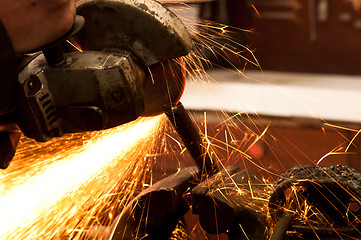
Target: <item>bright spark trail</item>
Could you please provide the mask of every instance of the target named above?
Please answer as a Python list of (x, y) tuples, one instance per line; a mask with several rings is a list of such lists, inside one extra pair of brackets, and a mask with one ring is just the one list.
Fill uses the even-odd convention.
[[(159, 144), (163, 129), (163, 118), (159, 116), (154, 118), (143, 119), (112, 129), (97, 133), (88, 133), (84, 135), (75, 135), (79, 138), (75, 140), (73, 136), (52, 140), (46, 143), (47, 148), (41, 148), (41, 144), (33, 149), (18, 149), (17, 157), (13, 161), (7, 170), (0, 172), (0, 239), (100, 239), (95, 236), (87, 236), (87, 230), (93, 226), (109, 226), (116, 215), (134, 196), (140, 190), (139, 185), (145, 184), (145, 172), (150, 171), (149, 157), (154, 153), (154, 148), (165, 143)], [(261, 128), (254, 120), (250, 123), (256, 130), (251, 130), (242, 120), (241, 113), (233, 116), (223, 113), (228, 119), (220, 124), (219, 129), (223, 130), (231, 139), (230, 143), (221, 141), (210, 137), (210, 147), (214, 159), (219, 161), (217, 153), (221, 151), (227, 151), (227, 162), (231, 157), (235, 161), (242, 161), (245, 168), (245, 161), (253, 161), (245, 155), (250, 146), (264, 137), (269, 127)], [(205, 21), (188, 27), (197, 40), (196, 44), (212, 51), (223, 53), (218, 57), (228, 61), (225, 53), (230, 52), (256, 66), (260, 66), (252, 50), (236, 42), (227, 36), (227, 27)], [(200, 51), (196, 50), (184, 58), (187, 72), (190, 79), (204, 81), (212, 81), (206, 74), (203, 66), (212, 66), (211, 62), (203, 56)], [(238, 194), (253, 197), (243, 200), (247, 207), (257, 210), (264, 215), (267, 211), (267, 200), (271, 190), (271, 184), (265, 180), (266, 191), (259, 192), (249, 183), (249, 195), (239, 190)], [(224, 37), (238, 46), (229, 48), (218, 41), (220, 37)], [(313, 210), (307, 204), (296, 203), (304, 212)], [(242, 57), (242, 48), (251, 58)], [(233, 71), (243, 75), (242, 71), (234, 67)], [(233, 137), (233, 133), (244, 133), (244, 139), (242, 135)], [(240, 189), (237, 185), (232, 183), (231, 188)], [(202, 236), (194, 239), (206, 239), (204, 232)], [(295, 165), (299, 160), (291, 158)], [(270, 144), (266, 142), (267, 146), (272, 150)], [(258, 166), (259, 170), (266, 167)], [(183, 19), (186, 24), (188, 19)]]
[[(89, 206), (98, 200), (99, 192), (104, 194), (114, 187), (114, 182), (108, 181), (108, 174), (112, 179), (114, 175), (122, 176), (133, 164), (142, 163), (142, 159), (135, 158), (131, 153), (141, 150), (144, 156), (150, 148), (142, 149), (141, 144), (152, 146), (151, 142), (156, 129), (159, 125), (161, 117), (146, 118), (114, 129), (105, 131), (96, 139), (75, 152), (66, 152), (62, 160), (53, 161), (40, 171), (10, 188), (6, 187), (6, 176), (3, 177), (0, 187), (3, 191), (0, 194), (0, 239), (49, 239), (61, 235), (72, 225), (68, 223), (75, 218), (75, 222), (84, 211), (82, 204)], [(26, 174), (19, 174), (18, 178), (26, 178)], [(100, 179), (100, 181), (93, 183), (95, 179)], [(127, 155), (133, 157), (128, 160)], [(8, 176), (14, 178), (13, 173)]]

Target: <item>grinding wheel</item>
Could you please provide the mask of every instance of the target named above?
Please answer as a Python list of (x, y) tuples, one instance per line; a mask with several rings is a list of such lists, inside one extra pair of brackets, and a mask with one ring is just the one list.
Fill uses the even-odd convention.
[(184, 62), (179, 58), (189, 53), (193, 45), (192, 40), (186, 28), (176, 15), (156, 1), (150, 0), (83, 0), (77, 4), (77, 14), (85, 17), (85, 24), (83, 29), (70, 40), (84, 51), (126, 51), (131, 52), (144, 68), (150, 68), (143, 84), (143, 93), (145, 110), (141, 116), (149, 116), (162, 113), (162, 106), (170, 102), (177, 103), (182, 95), (185, 87), (185, 71)]

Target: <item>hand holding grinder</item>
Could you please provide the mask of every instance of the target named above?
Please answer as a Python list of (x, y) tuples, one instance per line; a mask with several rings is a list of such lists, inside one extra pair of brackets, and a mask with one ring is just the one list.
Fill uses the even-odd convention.
[[(178, 58), (189, 53), (192, 47), (192, 40), (184, 25), (175, 15), (160, 4), (152, 0), (84, 0), (77, 4), (77, 17), (71, 31), (61, 39), (33, 52), (42, 50), (42, 54), (38, 53), (27, 55), (19, 65), (19, 72), (18, 96), (15, 111), (2, 117), (16, 122), (25, 135), (38, 141), (46, 141), (54, 137), (59, 137), (66, 133), (99, 130), (114, 127), (136, 119), (140, 116), (149, 116), (161, 113), (163, 105), (178, 102), (184, 90), (185, 78), (185, 70)], [(7, 156), (2, 156), (1, 163), (1, 168), (7, 167), (15, 152), (10, 151)], [(81, 51), (70, 50), (69, 45), (65, 41), (71, 37), (70, 42), (79, 47)]]

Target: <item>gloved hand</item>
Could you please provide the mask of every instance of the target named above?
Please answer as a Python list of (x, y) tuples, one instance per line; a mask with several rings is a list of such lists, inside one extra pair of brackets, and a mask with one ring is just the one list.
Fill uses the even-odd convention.
[(4, 0), (0, 0), (1, 7), (0, 10), (0, 19), (8, 33), (16, 53), (23, 53), (40, 47), (54, 41), (68, 32), (71, 28), (75, 19), (76, 9), (74, 0)]
[(8, 166), (15, 153), (21, 134), (15, 123), (11, 123), (9, 113), (14, 110), (17, 97), (17, 65), (16, 54), (20, 53), (24, 53), (52, 42), (68, 32), (71, 28), (74, 22), (76, 11), (75, 2), (71, 0), (19, 0), (15, 1), (7, 0), (0, 0), (1, 7), (0, 10), (0, 105), (0, 114), (1, 118), (0, 127), (0, 168), (3, 169)]

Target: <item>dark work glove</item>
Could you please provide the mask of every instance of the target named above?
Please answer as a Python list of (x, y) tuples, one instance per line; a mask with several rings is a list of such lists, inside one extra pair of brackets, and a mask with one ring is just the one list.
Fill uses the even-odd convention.
[(0, 20), (0, 116), (11, 111), (15, 108), (16, 97), (17, 79), (18, 74), (17, 69), (17, 62), (16, 55), (13, 48), (12, 44), (6, 30)]

